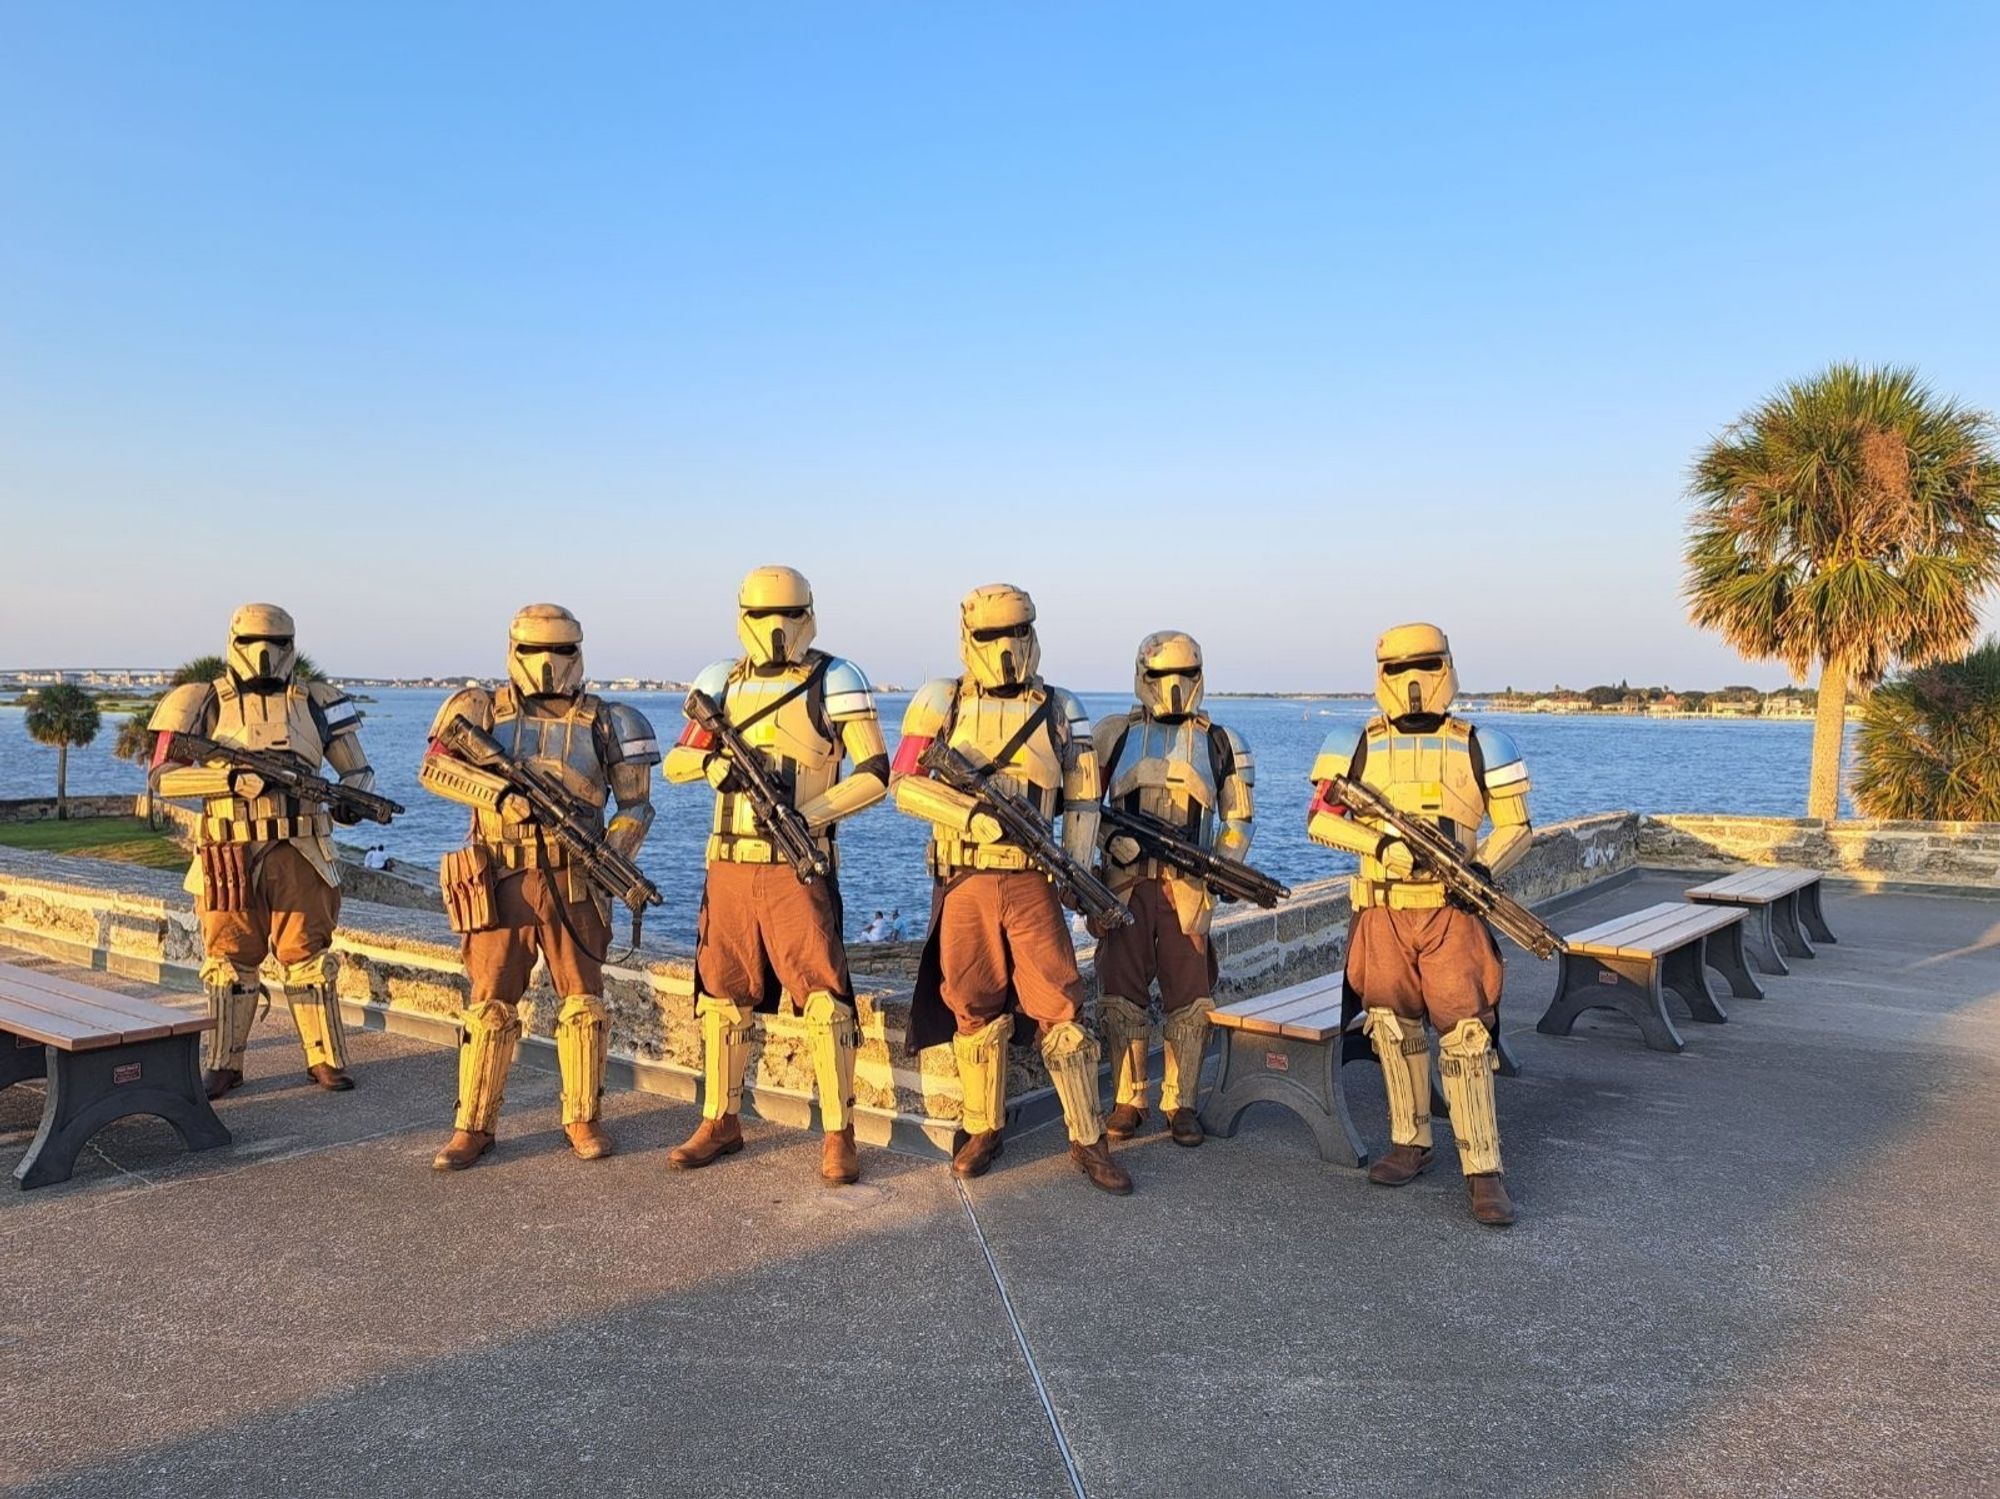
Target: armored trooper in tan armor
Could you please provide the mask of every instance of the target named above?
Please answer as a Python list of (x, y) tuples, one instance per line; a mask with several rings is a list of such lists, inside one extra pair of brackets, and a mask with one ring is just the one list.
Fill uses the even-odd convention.
[(212, 681), (176, 687), (157, 706), (148, 728), (159, 735), (154, 761), (160, 795), (201, 800), (204, 814), (185, 887), (196, 896), (205, 952), (201, 973), (216, 1026), (209, 1034), (204, 1082), (209, 1097), (216, 1098), (242, 1083), (245, 1050), (260, 996), (258, 974), (267, 957), (277, 961), (312, 1079), (330, 1092), (352, 1089), (329, 950), (340, 910), (339, 880), (328, 815), (265, 783), (256, 773), (223, 765), (184, 765), (166, 758), (171, 734), (186, 734), (245, 749), (289, 753), (316, 775), (323, 760), (343, 784), (370, 791), (374, 778), (358, 736), (361, 714), (347, 693), (325, 681), (296, 682), (295, 621), (275, 604), (246, 604), (231, 617), (225, 673)]
[[(1363, 782), (1402, 810), (1432, 820), (1494, 877), (1511, 867), (1531, 847), (1527, 771), (1511, 738), (1496, 730), (1479, 731), (1448, 712), (1458, 687), (1447, 637), (1433, 624), (1408, 624), (1391, 629), (1377, 642), (1377, 700), (1383, 712), (1368, 722), (1357, 741), (1338, 731), (1324, 744), (1311, 775), (1318, 787), (1307, 829), (1315, 841), (1359, 855), (1362, 867), (1351, 885), (1354, 914), (1346, 980), (1364, 1007), (1364, 1024), (1383, 1067), (1393, 1149), (1369, 1171), (1371, 1181), (1395, 1187), (1409, 1182), (1432, 1162), (1428, 1021), (1439, 1033), (1439, 1068), (1475, 1219), (1496, 1226), (1513, 1222), (1514, 1210), (1503, 1185), (1493, 1084), (1495, 1061), (1493, 1039), (1503, 975), (1499, 951), (1483, 920), (1449, 903), (1437, 877), (1416, 865), (1403, 841), (1352, 816), (1335, 800), (1328, 779), (1338, 774)], [(1490, 817), (1493, 830), (1482, 840), (1479, 830)]]
[[(1111, 1139), (1128, 1139), (1143, 1125), (1148, 1085), (1149, 992), (1157, 979), (1163, 1008), (1164, 1070), (1161, 1105), (1175, 1143), (1198, 1147), (1204, 1135), (1194, 1108), (1217, 964), (1207, 936), (1215, 903), (1206, 883), (1157, 860), (1144, 858), (1136, 841), (1120, 833), (1105, 840), (1102, 876), (1132, 911), (1134, 922), (1101, 933), (1096, 956), (1100, 1024), (1114, 1072), (1115, 1106), (1105, 1122)], [(1185, 632), (1169, 631), (1149, 635), (1139, 646), (1135, 668), (1135, 707), (1100, 721), (1093, 734), (1107, 804), (1153, 816), (1198, 846), (1230, 859), (1246, 859), (1252, 836), (1254, 761), (1244, 740), (1200, 711), (1204, 687), (1201, 647)]]
[(651, 773), (661, 756), (653, 728), (637, 709), (586, 693), (581, 626), (566, 608), (534, 603), (515, 615), (509, 630), (508, 685), (492, 691), (475, 687), (453, 693), (439, 710), (419, 779), (427, 790), (472, 808), (468, 845), (447, 857), (441, 872), (453, 928), (460, 932), (472, 1001), (461, 1017), (459, 1089), (454, 1135), (433, 1161), (438, 1170), (463, 1169), (489, 1150), (521, 1031), (517, 1010), (539, 953), (561, 1001), (556, 1024), (562, 1121), (575, 1156), (588, 1161), (610, 1155), (613, 1146), (599, 1121), (608, 1039), (602, 970), (611, 935), (606, 902), (501, 777), (450, 755), (436, 737), (460, 715), (504, 745), (510, 756), (560, 783), (589, 817), (600, 818), (607, 799), (616, 803), (604, 840), (627, 856), (635, 855), (652, 823)]
[[(741, 1149), (740, 1105), (755, 1012), (777, 1008), (782, 997), (805, 1017), (825, 1134), (820, 1175), (829, 1186), (851, 1184), (859, 1175), (852, 1114), (858, 1030), (853, 990), (845, 952), (837, 871), (805, 883), (772, 843), (711, 735), (691, 722), (665, 760), (662, 774), (675, 784), (707, 780), (716, 792), (697, 942), (695, 1000), (704, 1042), (703, 1120), (691, 1137), (669, 1154), (673, 1167), (695, 1169)], [(855, 664), (810, 648), (817, 631), (810, 586), (800, 572), (776, 566), (757, 568), (744, 579), (738, 594), (738, 632), (745, 654), (706, 667), (694, 685), (717, 705), (789, 797), (833, 869), (838, 823), (886, 796), (890, 765), (868, 679)]]
[(964, 1097), (964, 1139), (951, 1166), (962, 1177), (982, 1175), (1002, 1150), (1008, 1048), (1017, 1008), (1041, 1027), (1041, 1049), (1069, 1128), (1071, 1161), (1104, 1191), (1128, 1193), (1132, 1179), (1110, 1155), (1096, 1094), (1100, 1044), (1079, 1021), (1084, 994), (1064, 913), (1051, 882), (972, 797), (933, 780), (918, 763), (928, 745), (940, 738), (989, 771), (994, 786), (1027, 798), (1050, 820), (1061, 819), (1061, 839), (1071, 857), (1086, 864), (1095, 857), (1100, 791), (1096, 754), (1085, 712), (1076, 697), (1041, 680), (1034, 605), (1025, 591), (1005, 584), (975, 589), (961, 604), (963, 676), (930, 681), (915, 695), (906, 712), (892, 780), (899, 809), (932, 825), (928, 864), (935, 882), (930, 927), (912, 1009), (910, 1049), (951, 1040)]

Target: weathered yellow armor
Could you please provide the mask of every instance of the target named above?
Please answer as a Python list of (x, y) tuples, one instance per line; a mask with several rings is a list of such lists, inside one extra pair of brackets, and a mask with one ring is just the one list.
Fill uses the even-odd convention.
[[(1101, 720), (1092, 733), (1102, 775), (1107, 778), (1105, 803), (1143, 812), (1169, 825), (1199, 846), (1240, 861), (1249, 853), (1254, 812), (1254, 762), (1248, 746), (1238, 735), (1198, 713), (1167, 722), (1153, 716), (1143, 705)], [(1108, 883), (1121, 893), (1147, 877), (1166, 881), (1184, 932), (1205, 933), (1215, 904), (1206, 884), (1154, 859), (1142, 858), (1120, 863), (1114, 850), (1107, 850), (1103, 873)]]
[(1082, 704), (1071, 694), (1034, 679), (1024, 685), (997, 693), (968, 678), (932, 680), (914, 696), (905, 714), (902, 733), (908, 756), (899, 745), (898, 807), (931, 823), (932, 837), (927, 862), (934, 876), (945, 877), (962, 870), (1020, 870), (1032, 867), (1026, 851), (1000, 838), (978, 836), (984, 829), (975, 825), (973, 801), (927, 778), (909, 774), (922, 747), (941, 736), (975, 765), (992, 764), (1002, 751), (1012, 750), (990, 780), (997, 789), (1024, 797), (1051, 821), (1062, 816), (1064, 845), (1074, 858), (1093, 857), (1100, 792), (1095, 748)]
[[(716, 701), (780, 782), (830, 858), (835, 856), (835, 825), (886, 796), (889, 767), (877, 710), (865, 675), (852, 662), (811, 651), (800, 661), (757, 666), (748, 657), (712, 664), (699, 675), (694, 686)], [(708, 861), (768, 864), (782, 859), (759, 826), (748, 797), (725, 788), (716, 795), (707, 852)], [(668, 781), (683, 783), (703, 779), (713, 747), (692, 727), (669, 752), (662, 771)]]
[[(358, 738), (360, 711), (344, 691), (323, 681), (262, 688), (226, 674), (210, 682), (177, 687), (160, 702), (148, 725), (154, 733), (186, 733), (251, 750), (288, 752), (316, 775), (324, 761), (340, 781), (367, 791), (374, 781)], [(203, 843), (271, 844), (290, 841), (331, 886), (339, 883), (328, 814), (272, 787), (250, 797), (234, 792), (229, 767), (218, 765), (168, 767), (158, 777), (161, 796), (202, 800), (204, 809), (198, 835)], [(199, 858), (186, 875), (185, 888), (199, 896), (203, 884)]]

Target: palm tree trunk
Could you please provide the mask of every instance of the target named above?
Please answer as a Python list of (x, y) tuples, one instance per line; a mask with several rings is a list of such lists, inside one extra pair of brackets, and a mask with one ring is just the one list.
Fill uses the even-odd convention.
[(1808, 816), (1832, 822), (1839, 817), (1842, 758), (1850, 677), (1846, 662), (1828, 661), (1823, 665), (1819, 683), (1809, 785)]
[(66, 740), (58, 744), (59, 756), (58, 760), (57, 815), (58, 821), (66, 820), (68, 816), (66, 802), (66, 769), (68, 744)]

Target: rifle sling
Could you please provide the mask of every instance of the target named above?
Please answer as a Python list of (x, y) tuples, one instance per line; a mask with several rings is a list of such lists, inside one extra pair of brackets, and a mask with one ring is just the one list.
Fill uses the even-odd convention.
[[(559, 924), (570, 939), (593, 963), (602, 964), (608, 960), (609, 942), (604, 953), (594, 952), (576, 930), (567, 913), (567, 900), (562, 892), (554, 888), (552, 875), (558, 871), (549, 862), (542, 828), (538, 822), (534, 827), (535, 842), (550, 889), (553, 907)], [(634, 930), (633, 945), (636, 949), (638, 941), (640, 913), (634, 909)], [(569, 866), (565, 864), (562, 869), (567, 870)]]
[(823, 679), (830, 667), (833, 657), (822, 654), (803, 679), (778, 697), (765, 704), (740, 723), (731, 723), (728, 716), (726, 686), (718, 706), (725, 723), (730, 723), (737, 733), (741, 734), (813, 689)]
[(1004, 770), (1014, 757), (1049, 719), (1053, 700), (1045, 695), (1038, 707), (992, 758), (983, 766), (977, 767), (973, 772), (974, 779), (981, 785)]

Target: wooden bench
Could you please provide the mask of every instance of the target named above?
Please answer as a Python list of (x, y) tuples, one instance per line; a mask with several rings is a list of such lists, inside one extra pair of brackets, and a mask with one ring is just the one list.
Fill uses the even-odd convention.
[(1666, 991), (1682, 999), (1694, 1021), (1722, 1024), (1728, 1017), (1709, 987), (1706, 971), (1711, 965), (1726, 977), (1733, 995), (1760, 999), (1764, 993), (1747, 966), (1743, 945), (1744, 908), (1663, 902), (1566, 936), (1556, 995), (1536, 1028), (1545, 1035), (1568, 1036), (1578, 1015), (1591, 1008), (1609, 1008), (1633, 1018), (1652, 1049), (1678, 1052), (1685, 1046), (1664, 1001)]
[(131, 1115), (152, 1114), (172, 1125), (190, 1151), (225, 1145), (232, 1139), (203, 1092), (200, 1065), (201, 1035), (213, 1025), (208, 1017), (30, 969), (0, 963), (0, 1089), (33, 1077), (48, 1079), (40, 1129), (13, 1175), (23, 1190), (66, 1180), (83, 1145), (107, 1124)]
[[(1220, 1074), (1200, 1113), (1205, 1131), (1226, 1138), (1234, 1133), (1240, 1116), (1252, 1103), (1271, 1102), (1287, 1108), (1312, 1128), (1322, 1159), (1350, 1166), (1366, 1166), (1369, 1156), (1347, 1108), (1340, 1070), (1348, 1061), (1377, 1061), (1361, 1025), (1362, 1017), (1337, 973), (1220, 1007), (1209, 1014), (1210, 1025), (1224, 1036)], [(1449, 1118), (1433, 1058), (1432, 1115)], [(1503, 1040), (1498, 1045), (1501, 1075), (1516, 1075), (1520, 1068)]]
[(1685, 891), (1687, 901), (1740, 906), (1749, 913), (1746, 923), (1748, 953), (1763, 971), (1784, 975), (1790, 971), (1785, 957), (1814, 958), (1813, 942), (1833, 944), (1836, 940), (1825, 922), (1821, 901), (1822, 872), (1795, 868), (1760, 868), (1745, 870)]

